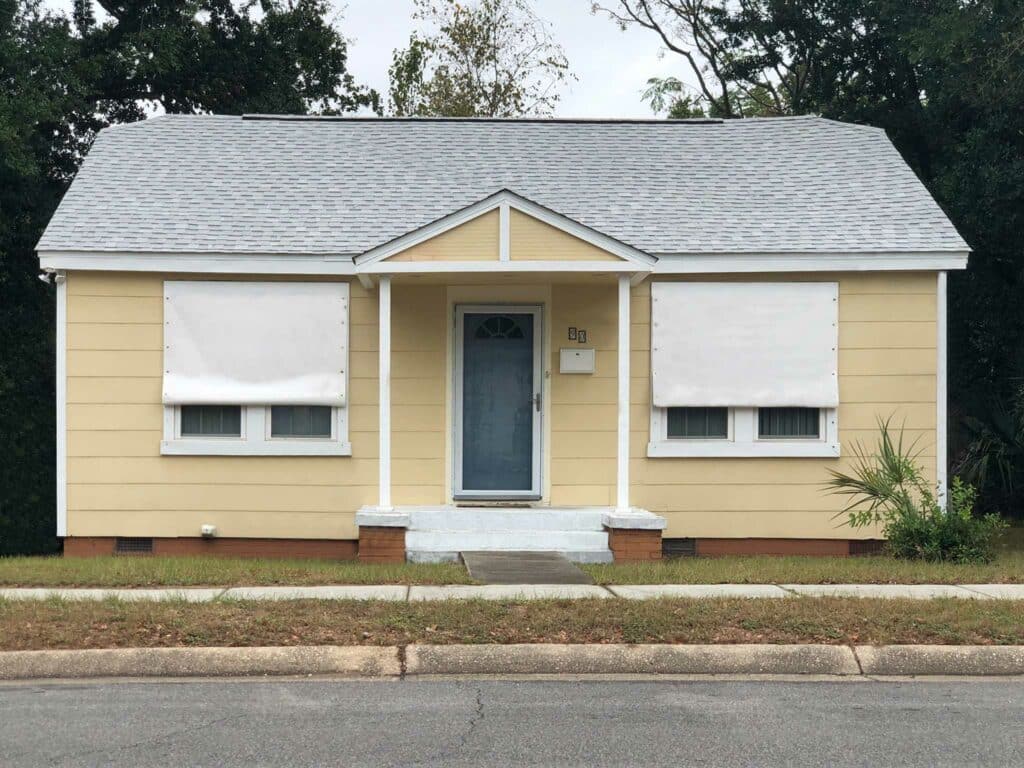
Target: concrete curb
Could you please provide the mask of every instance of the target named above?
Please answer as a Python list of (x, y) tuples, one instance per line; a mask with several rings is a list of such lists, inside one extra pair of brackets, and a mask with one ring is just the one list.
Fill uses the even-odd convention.
[(858, 675), (860, 670), (850, 648), (843, 646), (812, 645), (586, 645), (538, 644), (534, 645), (473, 645), (447, 646), (409, 645), (406, 650), (406, 675), (499, 674), (699, 674)]
[(865, 675), (878, 676), (1009, 676), (1024, 675), (1024, 646), (963, 646), (917, 645), (905, 646), (893, 645), (889, 646), (856, 646), (856, 652)]
[(283, 675), (344, 675), (356, 677), (397, 677), (402, 670), (395, 647), (373, 647), (297, 646), (293, 647), (271, 647), (145, 648), (0, 652), (0, 680), (47, 678), (135, 677), (192, 677)]
[(886, 677), (949, 676), (1024, 676), (1024, 646), (920, 646), (758, 645), (625, 645), (522, 644), (518, 645), (410, 645), (405, 648), (364, 646), (145, 648), (0, 652), (0, 680), (63, 678), (229, 677), (284, 675), (338, 675), (363, 678), (395, 678), (429, 676), (502, 675), (712, 675)]

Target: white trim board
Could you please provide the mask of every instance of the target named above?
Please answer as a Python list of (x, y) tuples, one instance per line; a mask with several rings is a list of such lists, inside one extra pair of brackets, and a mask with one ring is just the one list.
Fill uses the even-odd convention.
[(660, 254), (653, 271), (656, 275), (669, 274), (701, 274), (766, 272), (907, 271), (965, 270), (969, 251), (958, 252), (886, 253), (831, 252), (813, 253), (742, 253)]
[(939, 272), (937, 276), (937, 295), (936, 384), (936, 474), (939, 504), (945, 509), (948, 497), (948, 463), (947, 386), (947, 272)]
[(66, 368), (67, 354), (67, 290), (66, 275), (59, 273), (55, 276), (56, 288), (55, 391), (56, 399), (56, 536), (62, 538), (67, 536), (67, 372)]
[(646, 254), (643, 263), (628, 260), (620, 264), (609, 262), (513, 262), (500, 259), (496, 262), (397, 262), (374, 268), (375, 261), (354, 261), (351, 255), (327, 255), (179, 252), (175, 253), (40, 251), (40, 268), (51, 271), (62, 270), (148, 272), (210, 274), (255, 274), (357, 276), (366, 287), (371, 287), (374, 274), (414, 272), (634, 272), (641, 276), (652, 272), (659, 275), (801, 272), (924, 271), (947, 271), (965, 269), (969, 252), (885, 253), (739, 253), (663, 254), (657, 257)]
[(39, 253), (41, 268), (45, 270), (61, 269), (66, 270), (187, 273), (206, 274), (270, 274), (348, 276), (355, 274), (355, 268), (351, 257), (274, 254), (157, 253), (119, 252), (86, 252), (44, 251)]
[(651, 271), (646, 268), (640, 269), (634, 264), (628, 262), (602, 261), (462, 261), (380, 262), (365, 266), (359, 267), (359, 275), (406, 274), (486, 274), (503, 273), (520, 274), (543, 273), (586, 273), (633, 274), (639, 272), (647, 274)]

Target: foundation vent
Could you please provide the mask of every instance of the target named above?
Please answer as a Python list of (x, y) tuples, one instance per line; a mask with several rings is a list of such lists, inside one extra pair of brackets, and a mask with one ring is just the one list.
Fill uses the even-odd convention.
[(862, 540), (851, 539), (849, 542), (849, 554), (852, 556), (867, 556), (878, 555), (882, 553), (885, 545), (885, 541), (872, 539)]
[(115, 553), (129, 555), (152, 554), (153, 550), (153, 539), (144, 537), (117, 537), (115, 544)]
[(696, 540), (693, 538), (662, 538), (662, 554), (663, 558), (693, 557), (696, 556)]

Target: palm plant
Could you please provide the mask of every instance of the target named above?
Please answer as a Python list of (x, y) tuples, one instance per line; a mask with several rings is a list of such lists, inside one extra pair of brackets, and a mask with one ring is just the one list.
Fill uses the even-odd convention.
[(936, 506), (935, 494), (925, 480), (918, 461), (921, 451), (916, 449), (917, 439), (905, 446), (902, 426), (895, 440), (890, 428), (891, 417), (879, 420), (880, 439), (877, 450), (870, 452), (858, 441), (853, 448), (853, 468), (850, 474), (829, 469), (832, 476), (828, 484), (834, 494), (850, 497), (850, 502), (836, 517), (847, 515), (847, 525), (856, 528), (889, 521), (892, 517), (923, 506)]
[(995, 556), (995, 539), (1006, 525), (997, 515), (973, 516), (976, 495), (974, 487), (955, 477), (949, 490), (949, 511), (939, 503), (936, 490), (926, 479), (918, 459), (921, 452), (916, 449), (916, 440), (905, 446), (902, 427), (894, 438), (889, 419), (879, 419), (880, 439), (876, 450), (869, 453), (859, 442), (854, 448), (853, 469), (849, 474), (830, 469), (832, 477), (828, 484), (833, 493), (849, 497), (851, 502), (836, 516), (847, 515), (847, 525), (857, 528), (881, 522), (889, 551), (901, 558), (966, 562), (987, 562)]
[(982, 490), (988, 506), (1003, 505), (1004, 511), (1017, 509), (1020, 496), (1024, 490), (1024, 386), (1019, 386), (1009, 403), (995, 397), (989, 400), (984, 417), (966, 416), (961, 420), (968, 439), (966, 448), (954, 467), (955, 472)]

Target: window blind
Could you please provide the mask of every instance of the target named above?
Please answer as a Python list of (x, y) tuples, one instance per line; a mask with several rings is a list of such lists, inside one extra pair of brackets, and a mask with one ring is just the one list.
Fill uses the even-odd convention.
[(748, 407), (792, 406), (830, 408), (838, 406), (837, 356), (838, 288), (836, 283), (802, 282), (742, 283), (658, 282), (652, 283), (652, 393), (655, 407), (743, 406)]
[(348, 284), (342, 283), (196, 281), (165, 281), (164, 286), (164, 354), (163, 399), (164, 404), (301, 405), (343, 406), (346, 396)]

